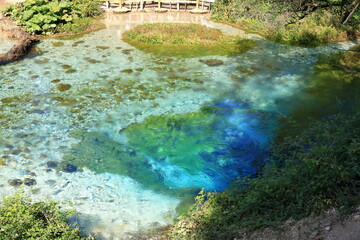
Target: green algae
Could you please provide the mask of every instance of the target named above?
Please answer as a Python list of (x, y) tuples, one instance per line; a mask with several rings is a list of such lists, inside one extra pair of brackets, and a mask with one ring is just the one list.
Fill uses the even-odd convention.
[(255, 41), (251, 40), (242, 40), (235, 43), (206, 44), (189, 45), (185, 44), (157, 44), (141, 43), (124, 39), (125, 41), (137, 48), (147, 53), (150, 53), (155, 55), (173, 57), (182, 57), (186, 58), (195, 57), (217, 55), (228, 55), (232, 56), (244, 53), (256, 47)]
[(143, 155), (137, 153), (136, 151), (105, 136), (100, 133), (78, 130), (72, 132), (70, 136), (80, 140), (80, 142), (73, 145), (63, 158), (63, 161), (59, 165), (59, 169), (68, 164), (71, 164), (75, 166), (79, 169), (89, 169), (97, 173), (112, 173), (131, 177), (144, 186), (157, 192), (179, 197), (182, 197), (196, 194), (197, 188), (188, 188), (180, 189), (175, 191), (168, 188), (162, 181), (161, 176), (154, 174), (148, 161)]
[[(176, 166), (183, 169), (192, 175), (202, 171), (205, 164), (201, 155), (211, 153), (222, 147), (221, 138), (221, 132), (217, 128), (218, 119), (223, 110), (215, 108), (204, 108), (203, 110), (193, 113), (178, 114), (171, 116), (150, 116), (140, 123), (133, 124), (120, 131), (119, 134), (125, 136), (128, 141), (124, 144), (113, 140), (100, 133), (83, 131), (81, 130), (73, 131), (70, 136), (80, 140), (79, 143), (72, 145), (71, 149), (65, 154), (63, 161), (60, 167), (67, 164), (71, 164), (75, 166), (79, 169), (89, 169), (97, 173), (110, 173), (128, 176), (134, 179), (145, 187), (162, 193), (183, 198), (187, 197), (195, 193), (199, 190), (197, 187), (190, 187), (179, 189), (172, 189), (166, 185), (162, 171), (160, 166)], [(186, 208), (188, 204), (184, 204), (180, 209)], [(191, 202), (187, 198), (185, 202)]]
[(204, 163), (201, 154), (211, 153), (219, 146), (220, 132), (214, 129), (217, 120), (217, 116), (204, 111), (194, 113), (180, 114), (172, 116), (150, 116), (143, 122), (131, 125), (121, 132), (128, 138), (127, 144), (137, 151), (142, 153), (155, 159), (161, 159), (169, 164), (174, 164), (186, 170), (192, 174), (202, 170)]

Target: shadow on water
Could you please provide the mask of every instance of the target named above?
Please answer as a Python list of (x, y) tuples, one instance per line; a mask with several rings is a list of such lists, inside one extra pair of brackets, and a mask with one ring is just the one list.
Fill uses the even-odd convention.
[(360, 110), (360, 65), (359, 63), (360, 55), (359, 51), (352, 50), (348, 52), (328, 56), (321, 55), (314, 68), (312, 76), (308, 79), (300, 99), (293, 99), (293, 101), (297, 101), (297, 105), (288, 117), (281, 119), (282, 126), (277, 139), (282, 139), (284, 136), (293, 135), (307, 127), (310, 119), (325, 119), (332, 115), (340, 113), (347, 113), (351, 114)]

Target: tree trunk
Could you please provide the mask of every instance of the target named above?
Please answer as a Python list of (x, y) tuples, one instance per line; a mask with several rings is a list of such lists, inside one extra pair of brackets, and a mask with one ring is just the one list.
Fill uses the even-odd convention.
[(355, 12), (359, 6), (360, 4), (360, 0), (354, 0), (347, 9), (346, 13), (344, 15), (343, 19), (342, 24), (346, 24), (351, 17)]

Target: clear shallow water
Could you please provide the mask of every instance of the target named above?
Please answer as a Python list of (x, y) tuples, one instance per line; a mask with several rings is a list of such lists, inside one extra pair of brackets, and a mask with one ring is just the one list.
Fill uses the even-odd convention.
[[(35, 199), (45, 197), (59, 201), (72, 201), (79, 212), (81, 225), (84, 230), (98, 234), (107, 239), (117, 239), (128, 238), (144, 231), (169, 224), (176, 215), (176, 208), (185, 196), (190, 196), (203, 187), (209, 190), (221, 190), (239, 176), (255, 173), (257, 166), (266, 160), (267, 146), (276, 133), (279, 118), (290, 113), (296, 107), (310, 77), (319, 54), (329, 54), (350, 48), (354, 43), (337, 44), (311, 49), (285, 46), (262, 40), (257, 40), (258, 47), (237, 57), (218, 56), (184, 59), (151, 56), (138, 51), (121, 40), (121, 33), (132, 26), (146, 22), (168, 21), (181, 22), (194, 22), (216, 27), (204, 16), (173, 13), (168, 15), (131, 14), (127, 15), (108, 15), (105, 19), (106, 29), (72, 40), (47, 39), (37, 45), (42, 54), (0, 67), (0, 141), (0, 156), (6, 164), (1, 166), (0, 189), (2, 196), (11, 193), (16, 189), (8, 184), (8, 180), (34, 178), (38, 184), (24, 189), (32, 192)], [(74, 172), (58, 171), (49, 167), (48, 161), (58, 162), (59, 168), (71, 163), (79, 168)], [(220, 66), (210, 67), (198, 60), (217, 58), (225, 63)]]

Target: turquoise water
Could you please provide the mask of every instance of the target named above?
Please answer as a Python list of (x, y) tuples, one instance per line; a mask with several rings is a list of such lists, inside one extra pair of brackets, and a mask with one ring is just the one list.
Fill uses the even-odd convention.
[[(176, 215), (177, 206), (188, 196), (193, 196), (201, 188), (220, 191), (238, 177), (251, 175), (267, 161), (269, 144), (276, 135), (279, 127), (279, 119), (289, 115), (301, 105), (307, 103), (302, 97), (306, 91), (320, 53), (327, 55), (348, 49), (356, 43), (352, 42), (329, 45), (313, 49), (286, 46), (259, 39), (256, 48), (238, 56), (217, 56), (183, 59), (152, 56), (135, 49), (121, 40), (121, 31), (130, 27), (132, 22), (140, 23), (147, 20), (144, 14), (122, 19), (112, 19), (106, 29), (71, 40), (47, 39), (37, 45), (37, 52), (23, 60), (0, 67), (0, 150), (1, 164), (0, 191), (3, 196), (17, 189), (8, 184), (8, 180), (31, 178), (36, 180), (36, 185), (24, 188), (37, 198), (45, 197), (59, 201), (72, 201), (79, 214), (80, 224), (84, 231), (110, 239), (121, 239), (169, 224)], [(188, 21), (211, 25), (206, 18), (175, 15), (166, 21)], [(223, 65), (210, 67), (199, 60), (216, 59), (224, 61)]]

